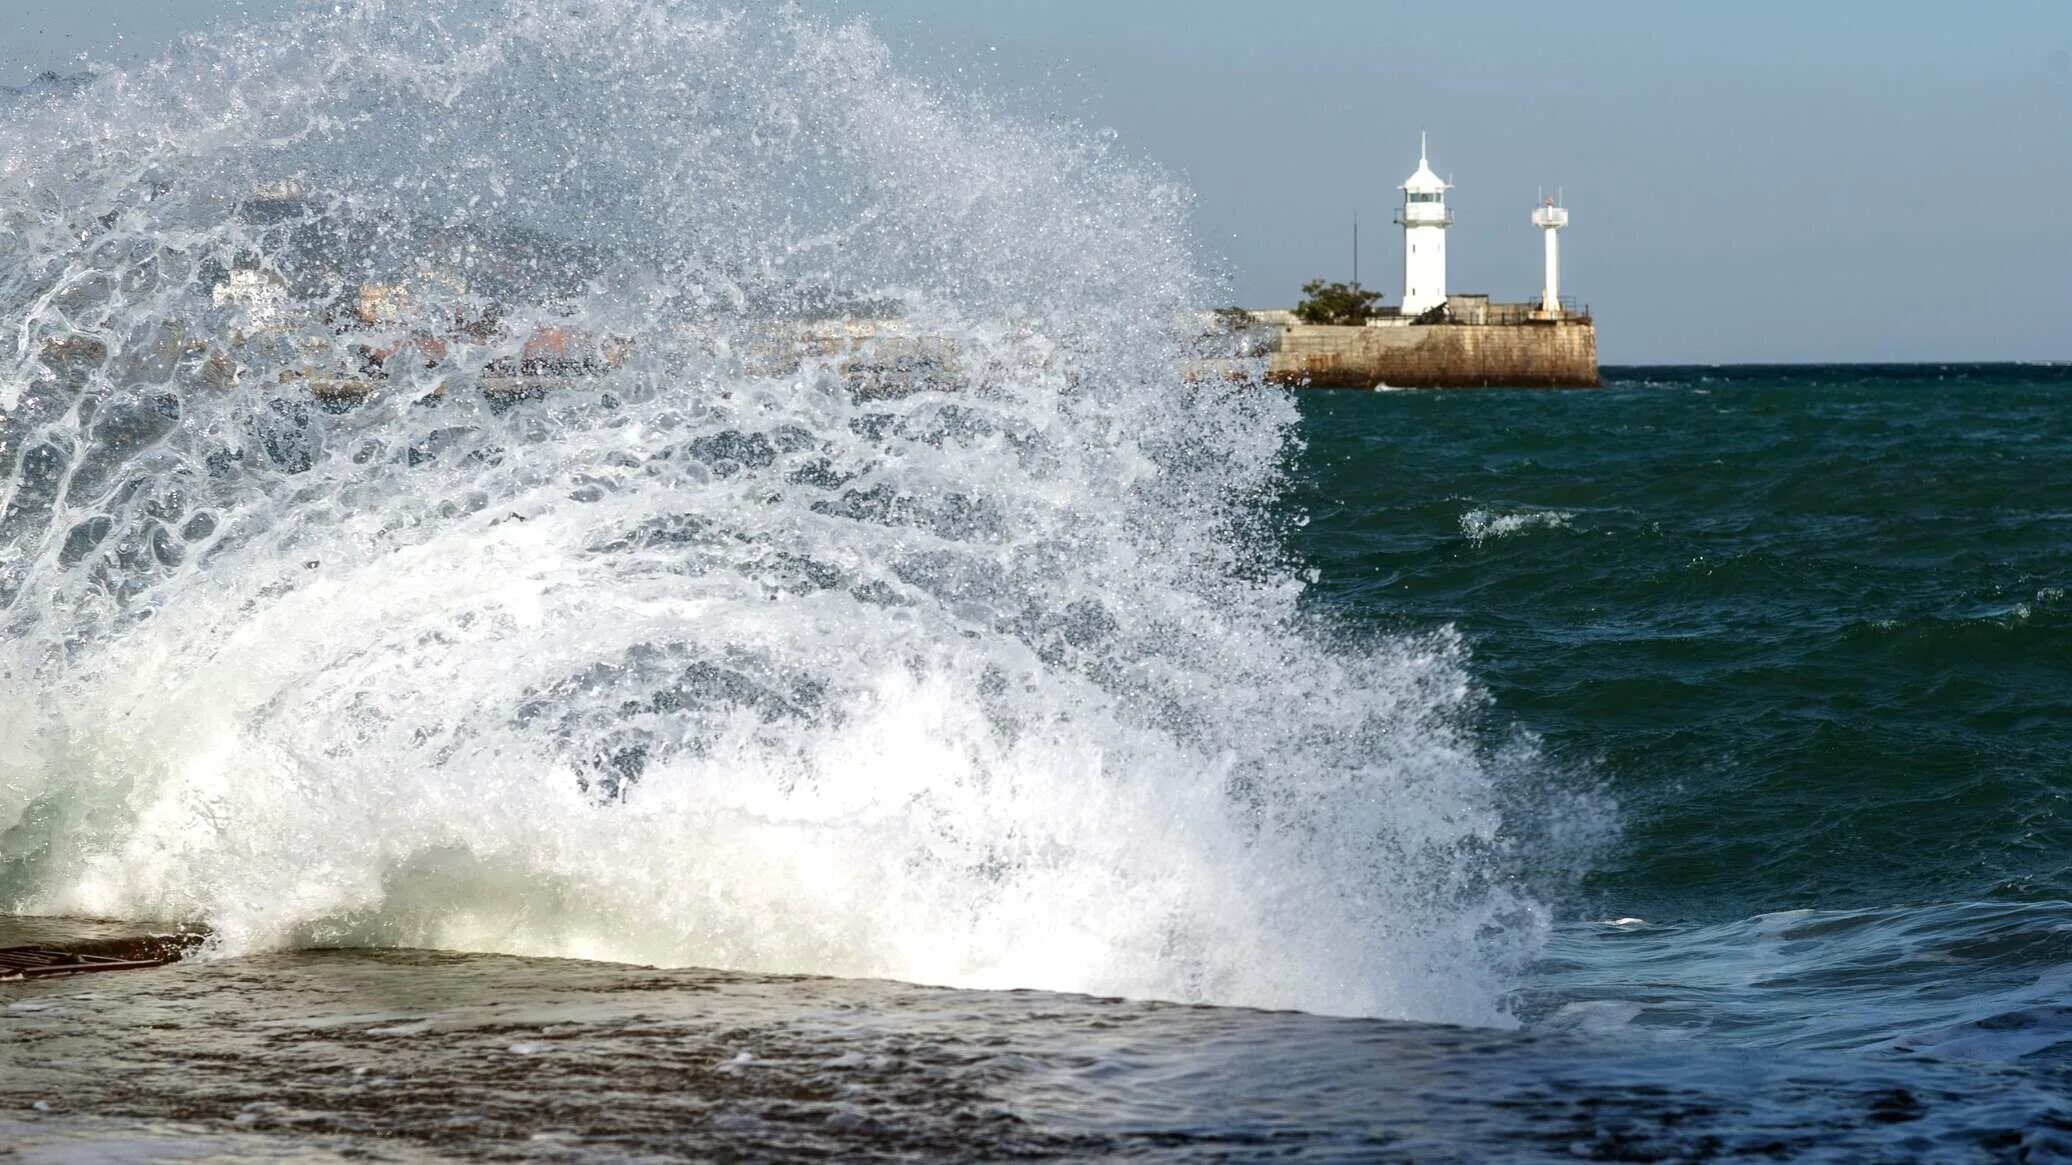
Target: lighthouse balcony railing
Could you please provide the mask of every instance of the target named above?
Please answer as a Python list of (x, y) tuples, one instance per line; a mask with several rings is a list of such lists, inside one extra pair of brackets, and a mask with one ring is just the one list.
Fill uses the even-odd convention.
[(1410, 226), (1432, 226), (1449, 227), (1454, 224), (1454, 218), (1449, 209), (1431, 207), (1429, 203), (1413, 207), (1400, 207), (1395, 210), (1394, 221), (1397, 225)]

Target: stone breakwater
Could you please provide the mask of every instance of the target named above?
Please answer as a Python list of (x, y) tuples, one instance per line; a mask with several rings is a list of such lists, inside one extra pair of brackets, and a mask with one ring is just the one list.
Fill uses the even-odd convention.
[(1280, 328), (1279, 345), (1269, 356), (1267, 377), (1273, 383), (1296, 387), (1369, 389), (1378, 387), (1425, 388), (1507, 387), (1584, 388), (1600, 386), (1594, 322), (1571, 318), (1495, 324), (1451, 323), (1416, 326), (1332, 326), (1291, 324)]

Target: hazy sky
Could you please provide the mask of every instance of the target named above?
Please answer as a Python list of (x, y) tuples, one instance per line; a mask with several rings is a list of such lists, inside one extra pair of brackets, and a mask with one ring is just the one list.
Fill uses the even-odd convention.
[[(1362, 221), (1362, 281), (1400, 301), (1401, 232), (1390, 224), (1398, 184), (1415, 168), (1418, 130), (1431, 131), (1433, 167), (1454, 180), (1451, 288), (1524, 300), (1539, 288), (1539, 242), (1527, 219), (1539, 187), (1563, 188), (1575, 222), (1564, 238), (1564, 289), (1595, 305), (1605, 362), (1860, 360), (2072, 359), (2072, 0), (1657, 3), (1638, 0), (1463, 4), (1328, 0), (1281, 5), (1215, 0), (809, 0), (809, 7), (871, 17), (915, 71), (993, 92), (1003, 108), (1115, 129), (1129, 152), (1181, 177), (1197, 192), (1202, 261), (1229, 274), (1235, 298), (1251, 306), (1289, 305), (1305, 278), (1349, 276), (1351, 219)], [(71, 66), (79, 54), (114, 64), (159, 51), (174, 33), (285, 10), (297, 0), (0, 0), (0, 82)]]

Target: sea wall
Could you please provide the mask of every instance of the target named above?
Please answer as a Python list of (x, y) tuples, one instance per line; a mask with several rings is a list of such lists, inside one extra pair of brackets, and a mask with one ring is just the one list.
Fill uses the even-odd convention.
[(1382, 385), (1407, 388), (1508, 387), (1570, 388), (1599, 386), (1595, 328), (1589, 320), (1540, 320), (1497, 325), (1441, 324), (1422, 326), (1345, 326), (1295, 325), (1282, 328), (1279, 349), (1270, 358), (1267, 377), (1275, 383), (1305, 387), (1366, 389)]

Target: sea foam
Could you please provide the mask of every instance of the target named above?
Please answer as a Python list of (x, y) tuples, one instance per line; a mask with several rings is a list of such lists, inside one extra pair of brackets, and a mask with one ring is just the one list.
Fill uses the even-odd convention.
[(1478, 547), (1487, 541), (1534, 529), (1559, 529), (1568, 527), (1575, 515), (1566, 512), (1550, 510), (1499, 512), (1479, 507), (1462, 513), (1459, 523), (1462, 534)]

